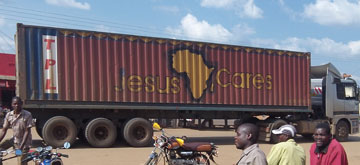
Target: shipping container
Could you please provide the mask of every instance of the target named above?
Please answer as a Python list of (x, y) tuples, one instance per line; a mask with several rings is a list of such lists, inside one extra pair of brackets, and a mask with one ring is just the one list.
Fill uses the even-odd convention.
[[(315, 123), (328, 122), (334, 125), (335, 130), (349, 131), (336, 134), (345, 138), (350, 133), (358, 132), (355, 116), (339, 115), (344, 113), (335, 108), (339, 104), (358, 107), (358, 93), (346, 94), (353, 97), (343, 100), (335, 97), (350, 91), (358, 91), (354, 80), (342, 78), (331, 64), (318, 67), (316, 73), (319, 77), (311, 77), (310, 53), (213, 43), (100, 32), (82, 30), (35, 26), (18, 24), (16, 38), (17, 54), (17, 93), (24, 101), (24, 108), (30, 111), (36, 120), (36, 131), (51, 146), (60, 146), (67, 141), (73, 143), (77, 138), (85, 140), (93, 147), (111, 147), (117, 139), (123, 139), (132, 146), (147, 146), (151, 141), (153, 133), (150, 120), (157, 119), (197, 119), (199, 127), (206, 122), (211, 126), (211, 119), (236, 119), (237, 123), (251, 122), (256, 123), (262, 128), (260, 139), (276, 142), (276, 136), (270, 132), (287, 123), (294, 123), (300, 129), (299, 133), (305, 136), (310, 134)], [(316, 105), (312, 108), (311, 86), (312, 78), (317, 78), (317, 88), (327, 94), (318, 94)], [(342, 90), (347, 84), (346, 91), (339, 94)]]
[(205, 108), (219, 110), (225, 109), (232, 110), (247, 110), (248, 108), (261, 107), (270, 111), (277, 109), (282, 109), (293, 112), (310, 110), (310, 96), (309, 92), (310, 54), (299, 52), (207, 43), (137, 36), (76, 30), (29, 26), (20, 25), (18, 31), (19, 37), (24, 37), (18, 45), (19, 49), (18, 59), (20, 64), (19, 69), (19, 82), (20, 96), (25, 100), (27, 105), (52, 107), (56, 108), (65, 105), (92, 105), (88, 108), (97, 108), (110, 105), (109, 108), (119, 109), (140, 106), (137, 108), (156, 109), (160, 106), (167, 106), (171, 109), (197, 110)]

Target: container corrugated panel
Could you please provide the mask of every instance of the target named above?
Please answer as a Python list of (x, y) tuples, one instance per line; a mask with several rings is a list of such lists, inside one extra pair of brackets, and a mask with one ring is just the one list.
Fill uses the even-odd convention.
[(310, 68), (310, 53), (296, 52), (197, 42), (116, 34), (20, 25), (18, 29), (18, 36), (19, 48), (24, 47), (25, 51), (19, 51), (19, 64), (24, 64), (21, 71), (27, 88), (19, 91), (25, 95), (27, 100), (50, 100), (80, 102), (120, 103), (143, 103), (170, 104), (212, 105), (216, 104), (234, 106), (240, 105), (273, 106), (310, 106), (310, 82), (309, 78)]

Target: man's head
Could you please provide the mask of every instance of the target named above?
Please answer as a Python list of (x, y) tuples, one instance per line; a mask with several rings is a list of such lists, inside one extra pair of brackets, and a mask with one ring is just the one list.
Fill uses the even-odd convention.
[(294, 126), (287, 124), (285, 125), (284, 125), (277, 129), (273, 130), (272, 131), (273, 134), (277, 135), (280, 142), (284, 142), (288, 140), (289, 139), (294, 138), (296, 134), (296, 130)]
[(328, 145), (331, 141), (332, 136), (331, 134), (330, 125), (327, 123), (319, 123), (316, 127), (315, 131), (313, 135), (313, 137), (318, 148), (319, 147), (324, 147)]
[(22, 109), (22, 101), (20, 97), (15, 96), (15, 97), (12, 98), (12, 104), (11, 102), (12, 107), (15, 112), (20, 112)]
[(259, 136), (259, 130), (257, 126), (251, 123), (244, 123), (237, 127), (236, 134), (238, 134), (234, 137), (235, 141), (235, 144), (238, 149), (245, 149), (251, 145), (257, 142), (257, 140)]

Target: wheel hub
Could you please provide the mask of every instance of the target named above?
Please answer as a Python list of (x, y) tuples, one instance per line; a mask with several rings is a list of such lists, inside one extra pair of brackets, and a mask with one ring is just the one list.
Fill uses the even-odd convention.
[(53, 133), (54, 137), (58, 140), (65, 140), (68, 135), (68, 129), (67, 131), (66, 127), (62, 126), (58, 126), (53, 129)]
[(133, 133), (135, 138), (138, 140), (144, 139), (146, 135), (146, 130), (142, 127), (137, 127), (135, 128)]
[(100, 140), (105, 140), (108, 136), (109, 133), (107, 129), (105, 128), (107, 127), (99, 127), (95, 129), (95, 137)]

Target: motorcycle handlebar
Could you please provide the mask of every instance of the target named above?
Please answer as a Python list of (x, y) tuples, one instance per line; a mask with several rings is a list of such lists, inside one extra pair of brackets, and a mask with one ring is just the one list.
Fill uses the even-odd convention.
[(66, 154), (62, 154), (60, 155), (67, 158), (70, 157)]
[(27, 162), (33, 159), (33, 157), (31, 156), (29, 156), (27, 157), (21, 161), (22, 163)]

